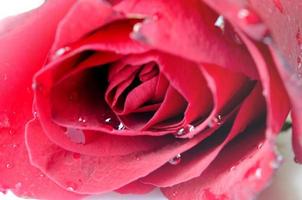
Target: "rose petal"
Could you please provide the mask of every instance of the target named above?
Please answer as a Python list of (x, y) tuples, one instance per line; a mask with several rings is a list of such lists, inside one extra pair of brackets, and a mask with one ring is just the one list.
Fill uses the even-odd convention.
[[(241, 107), (238, 113), (232, 126), (231, 130), (226, 129), (224, 131), (222, 127), (221, 133), (217, 133), (182, 155), (182, 162), (175, 166), (167, 164), (143, 178), (142, 177), (142, 182), (155, 185), (159, 187), (166, 187), (174, 185), (179, 183), (184, 182), (199, 176), (210, 164), (219, 154), (223, 147), (229, 143), (235, 136), (245, 131), (247, 127), (251, 127), (252, 123), (254, 127), (256, 121), (264, 117), (265, 107), (265, 101), (261, 93), (262, 89), (259, 84), (253, 89), (250, 95), (246, 98)], [(225, 133), (223, 132), (228, 131)]]
[[(32, 116), (32, 100), (33, 96), (30, 88), (33, 75), (43, 64), (48, 53), (49, 49), (54, 37), (54, 32), (58, 22), (74, 2), (70, 0), (65, 1), (49, 1), (39, 8), (24, 15), (11, 19), (15, 22), (11, 25), (10, 30), (3, 33), (0, 37), (1, 48), (0, 49), (0, 93), (6, 96), (0, 99), (0, 111), (1, 115), (0, 130), (1, 137), (0, 142), (1, 151), (0, 156), (1, 163), (0, 168), (1, 179), (0, 180), (0, 187), (4, 189), (12, 189), (15, 194), (25, 197), (27, 196), (45, 199), (78, 199), (82, 197), (63, 190), (50, 180), (39, 170), (34, 167), (30, 164), (27, 152), (24, 143), (24, 128), (25, 124)], [(30, 54), (24, 54), (25, 51)], [(31, 55), (30, 60), (28, 55)]]
[(101, 157), (97, 157), (81, 155), (75, 157), (73, 152), (66, 151), (49, 140), (43, 130), (38, 121), (35, 120), (27, 124), (26, 133), (26, 142), (29, 153), (30, 153), (31, 163), (48, 175), (51, 179), (62, 187), (67, 188), (72, 185), (75, 193), (91, 194), (107, 192), (117, 189), (132, 182), (141, 177), (145, 176), (167, 162), (171, 158), (178, 154), (188, 150), (210, 135), (216, 129), (212, 129), (190, 140), (177, 141), (156, 150), (123, 156)]
[(116, 190), (115, 191), (122, 194), (145, 194), (151, 192), (155, 187), (155, 186), (144, 184), (139, 181), (135, 181), (127, 185), (123, 186), (123, 187)]
[(162, 189), (163, 193), (171, 200), (193, 199), (249, 199), (254, 197), (266, 186), (272, 175), (273, 169), (272, 164), (276, 158), (272, 150), (273, 146), (270, 142), (266, 141), (262, 148), (257, 148), (258, 144), (264, 141), (265, 128), (251, 129), (244, 134), (242, 134), (225, 147), (216, 159), (201, 176), (183, 183), (170, 187)]
[(60, 23), (57, 29), (56, 34), (56, 38), (54, 43), (52, 47), (52, 51), (54, 52), (58, 49), (62, 48), (71, 44), (79, 40), (93, 31), (112, 22), (124, 18), (119, 13), (115, 12), (109, 4), (104, 1), (88, 0), (78, 0), (69, 11), (68, 13)]
[(152, 18), (142, 23), (139, 30), (134, 33), (146, 43), (158, 49), (166, 51), (198, 62), (211, 63), (217, 65), (239, 72), (243, 73), (248, 76), (254, 78), (258, 77), (254, 63), (244, 46), (239, 46), (234, 40), (232, 41), (222, 35), (218, 29), (214, 25), (218, 15), (199, 0), (193, 0), (189, 1), (183, 0), (175, 2), (170, 0), (166, 1), (157, 0), (151, 1), (146, 1), (126, 0), (115, 6), (116, 10), (126, 13), (138, 13), (148, 15)]

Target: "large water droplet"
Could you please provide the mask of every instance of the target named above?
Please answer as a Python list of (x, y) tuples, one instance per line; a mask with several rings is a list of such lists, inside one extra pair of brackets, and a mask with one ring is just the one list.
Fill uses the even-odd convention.
[(180, 163), (181, 161), (181, 154), (177, 154), (177, 155), (169, 160), (169, 163), (173, 165), (176, 165)]
[(243, 20), (248, 24), (256, 24), (261, 23), (261, 20), (257, 14), (253, 11), (249, 9), (245, 8), (241, 9), (240, 9), (237, 15), (239, 19)]
[(9, 128), (11, 126), (10, 121), (7, 114), (3, 113), (0, 113), (0, 128)]
[(182, 128), (177, 131), (175, 135), (175, 137), (179, 137), (184, 136), (188, 134), (193, 131), (195, 127), (192, 125), (190, 124), (185, 125), (183, 128)]
[(84, 144), (85, 142), (85, 135), (83, 131), (82, 130), (69, 127), (66, 130), (65, 134), (66, 132), (66, 134), (70, 139), (72, 141), (79, 144)]

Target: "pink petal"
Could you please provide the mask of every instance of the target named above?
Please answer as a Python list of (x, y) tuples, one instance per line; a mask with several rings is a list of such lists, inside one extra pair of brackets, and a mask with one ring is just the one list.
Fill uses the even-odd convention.
[(142, 177), (142, 182), (155, 185), (159, 187), (165, 187), (172, 186), (176, 184), (184, 182), (197, 177), (202, 173), (219, 154), (223, 147), (229, 143), (236, 135), (240, 134), (247, 129), (247, 127), (255, 126), (255, 122), (264, 117), (265, 107), (265, 102), (263, 97), (261, 94), (262, 88), (258, 84), (251, 93), (246, 99), (243, 103), (238, 113), (230, 131), (227, 127), (221, 127), (222, 131), (214, 134), (198, 145), (182, 155), (182, 161), (176, 166), (167, 164), (143, 178)]
[[(4, 95), (0, 100), (1, 125), (0, 128), (1, 137), (0, 142), (1, 151), (0, 158), (1, 161), (0, 170), (1, 177), (0, 182), (1, 187), (5, 189), (12, 188), (13, 192), (20, 196), (27, 196), (45, 199), (78, 199), (82, 196), (72, 194), (63, 190), (50, 180), (39, 170), (34, 167), (30, 164), (27, 152), (24, 143), (24, 128), (25, 124), (32, 116), (32, 100), (31, 83), (33, 75), (43, 65), (54, 37), (54, 32), (57, 24), (66, 12), (75, 1), (54, 1), (48, 2), (40, 8), (24, 15), (18, 16), (12, 20), (14, 21), (10, 30), (6, 30), (0, 37), (1, 48), (0, 49), (0, 83), (0, 94)], [(25, 50), (28, 54), (24, 54)]]
[(265, 128), (256, 128), (247, 130), (244, 134), (240, 134), (236, 139), (226, 146), (215, 160), (201, 176), (183, 183), (170, 187), (162, 189), (163, 193), (171, 200), (194, 199), (249, 199), (253, 198), (261, 191), (265, 188), (272, 175), (274, 169), (273, 169), (272, 165), (275, 161), (275, 155), (273, 152), (273, 145), (267, 140), (260, 149), (257, 144), (264, 142)]
[(123, 156), (99, 157), (74, 154), (75, 152), (67, 151), (50, 141), (44, 132), (38, 121), (34, 120), (28, 124), (26, 131), (26, 142), (29, 153), (30, 153), (31, 163), (45, 173), (55, 182), (64, 188), (72, 187), (75, 193), (92, 194), (112, 191), (130, 183), (141, 177), (145, 176), (156, 169), (168, 162), (170, 158), (191, 148), (212, 133), (215, 129), (210, 130), (190, 140), (176, 141), (170, 144), (156, 150)]
[(161, 0), (147, 1), (125, 0), (115, 6), (116, 10), (126, 13), (136, 13), (150, 16), (146, 21), (137, 26), (141, 28), (133, 33), (135, 37), (155, 48), (161, 50), (181, 56), (198, 62), (211, 63), (217, 65), (239, 72), (243, 73), (253, 78), (257, 78), (257, 72), (254, 64), (246, 49), (228, 38), (223, 36), (220, 31), (214, 25), (217, 18), (218, 14), (213, 11), (199, 0), (189, 0), (191, 1), (181, 0), (176, 2), (171, 0), (163, 1)]

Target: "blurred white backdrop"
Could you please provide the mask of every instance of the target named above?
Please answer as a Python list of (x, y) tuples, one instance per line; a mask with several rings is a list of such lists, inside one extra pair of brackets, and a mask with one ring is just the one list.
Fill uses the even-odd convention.
[[(277, 200), (297, 200), (302, 199), (302, 165), (296, 164), (293, 160), (293, 156), (290, 139), (291, 137), (290, 130), (279, 135), (278, 144), (278, 148), (284, 158), (284, 162), (275, 176), (270, 187), (265, 190), (257, 199), (260, 200), (268, 200), (272, 199)], [(6, 17), (16, 15), (20, 13), (25, 12), (38, 7), (43, 4), (44, 0), (0, 0), (0, 20)], [(143, 196), (129, 195), (121, 195), (113, 193), (102, 195), (93, 196), (88, 198), (88, 200), (155, 200), (165, 200), (166, 198), (157, 190), (149, 194)], [(0, 200), (22, 200), (15, 196), (12, 192), (8, 191), (6, 194), (0, 193)], [(1, 27), (1, 20), (0, 25)]]

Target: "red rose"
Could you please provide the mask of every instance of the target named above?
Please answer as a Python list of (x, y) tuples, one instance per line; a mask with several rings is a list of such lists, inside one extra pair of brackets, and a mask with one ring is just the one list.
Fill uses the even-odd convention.
[[(1, 177), (0, 184), (3, 189), (11, 189), (18, 195), (46, 199), (78, 199), (88, 195), (110, 192), (145, 194), (157, 187), (170, 199), (184, 200), (191, 199), (248, 199), (254, 196), (266, 186), (279, 160), (274, 150), (274, 141), (290, 109), (287, 90), (293, 106), (294, 134), (294, 146), (298, 162), (302, 156), (298, 134), (302, 128), (296, 120), (300, 119), (299, 89), (301, 85), (300, 74), (293, 76), (296, 56), (300, 54), (299, 67), (302, 59), (302, 50), (296, 50), (296, 38), (302, 45), (302, 38), (295, 20), (299, 17), (298, 11), (290, 9), (300, 2), (254, 0), (250, 5), (242, 0), (195, 0), (165, 1), (161, 0), (139, 1), (134, 0), (114, 1), (84, 0), (52, 0), (33, 12), (12, 18), (0, 34), (0, 92), (2, 96), (0, 102), (1, 164), (0, 169)], [(296, 36), (285, 39), (292, 31), (297, 32)], [(290, 27), (280, 31), (280, 25)]]

